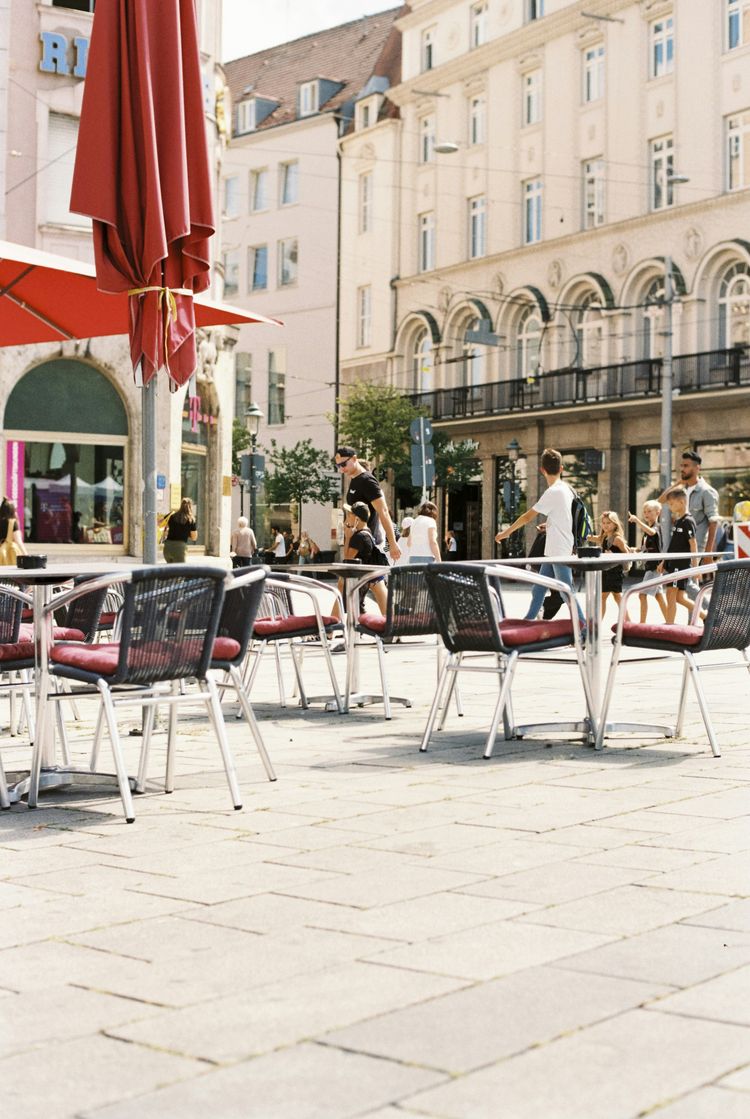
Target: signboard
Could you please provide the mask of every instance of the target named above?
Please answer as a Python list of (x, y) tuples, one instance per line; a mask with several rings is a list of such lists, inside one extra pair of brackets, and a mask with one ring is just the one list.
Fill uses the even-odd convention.
[(6, 448), (5, 493), (9, 500), (15, 505), (20, 532), (24, 534), (24, 491), (25, 469), (25, 442), (16, 440), (7, 440)]
[(157, 474), (156, 481), (156, 486), (158, 490), (166, 490), (167, 486), (167, 479), (166, 475), (162, 474)]
[(432, 444), (422, 445), (414, 444), (411, 448), (411, 480), (413, 486), (420, 487), (424, 490), (430, 489), (434, 484), (435, 474), (434, 448)]
[(62, 32), (40, 32), (40, 39), (42, 46), (42, 55), (39, 65), (39, 70), (44, 73), (52, 73), (84, 79), (86, 74), (90, 38), (83, 36), (73, 36), (71, 40)]
[(735, 559), (750, 559), (750, 522), (740, 522), (733, 525), (733, 535), (735, 555)]
[(433, 434), (431, 418), (425, 417), (420, 417), (411, 422), (410, 427), (410, 433), (413, 444), (431, 444)]

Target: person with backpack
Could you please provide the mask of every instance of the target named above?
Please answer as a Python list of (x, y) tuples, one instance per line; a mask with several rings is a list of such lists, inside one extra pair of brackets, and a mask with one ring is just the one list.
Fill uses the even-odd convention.
[[(350, 532), (344, 554), (344, 563), (377, 564), (382, 566), (376, 542), (368, 526), (370, 513), (367, 505), (363, 502), (356, 502), (350, 507), (345, 505), (345, 526)], [(377, 575), (367, 584), (366, 589), (374, 598), (381, 612), (385, 616), (387, 609), (387, 589), (384, 575)]]
[[(575, 548), (574, 531), (574, 520), (580, 521), (580, 515), (574, 519), (574, 505), (582, 505), (585, 515), (585, 508), (575, 492), (562, 478), (563, 470), (562, 457), (559, 451), (547, 447), (541, 455), (540, 470), (547, 483), (547, 488), (534, 505), (518, 518), (509, 527), (497, 533), (495, 540), (499, 543), (530, 522), (538, 515), (546, 516), (546, 529), (544, 535), (544, 557), (573, 557)], [(563, 563), (543, 563), (538, 570), (541, 575), (558, 579), (573, 589), (573, 577), (571, 567)], [(531, 601), (525, 619), (536, 620), (546, 594), (546, 588), (537, 584), (532, 591)], [(576, 603), (581, 626), (586, 625), (580, 604)]]

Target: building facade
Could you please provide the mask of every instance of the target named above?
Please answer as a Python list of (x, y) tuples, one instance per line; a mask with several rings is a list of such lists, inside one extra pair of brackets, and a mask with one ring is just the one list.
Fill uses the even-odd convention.
[[(26, 539), (51, 553), (80, 552), (139, 555), (142, 551), (141, 496), (141, 394), (134, 384), (127, 338), (119, 337), (0, 349), (0, 404), (4, 492), (15, 498)], [(70, 190), (95, 0), (41, 0), (33, 6), (23, 0), (0, 1), (0, 238), (76, 259), (93, 259), (89, 220), (69, 211)], [(164, 377), (159, 376), (157, 456), (159, 511), (165, 514), (183, 495), (193, 497), (198, 509), (199, 548), (213, 554), (228, 552), (231, 424), (233, 409), (232, 347), (237, 332), (227, 328), (201, 337), (198, 378), (192, 390), (169, 394)], [(221, 0), (198, 0), (208, 145), (217, 195), (225, 142), (223, 73), (221, 67)], [(223, 274), (217, 258), (211, 294), (222, 298)], [(220, 254), (218, 231), (212, 250)]]
[(342, 330), (342, 368), (348, 381), (370, 370), (414, 397), (452, 438), (478, 442), (476, 482), (450, 504), (448, 516), (468, 556), (493, 555), (494, 533), (539, 493), (538, 457), (548, 444), (562, 450), (569, 474), (598, 510), (613, 508), (622, 515), (658, 490), (663, 361), (673, 352), (673, 442), (676, 456), (688, 445), (703, 453), (704, 472), (720, 492), (722, 514), (750, 492), (750, 238), (750, 171), (745, 134), (750, 126), (750, 3), (736, 0), (708, 4), (687, 0), (414, 0), (401, 20), (404, 81), (388, 94), (401, 111), (384, 136), (354, 132), (346, 141), (344, 158), (363, 173), (368, 159), (381, 184), (383, 207), (371, 214), (381, 233), (365, 247), (366, 234), (358, 230), (353, 173), (342, 238), (357, 248), (342, 264), (342, 298), (372, 284), (372, 315), (366, 340)]
[[(339, 240), (341, 183), (338, 141), (364, 100), (382, 115), (395, 111), (382, 95), (399, 77), (398, 37), (394, 23), (399, 7), (228, 62), (225, 67), (232, 98), (232, 136), (224, 167), (223, 194), (224, 269), (227, 296), (236, 304), (282, 320), (285, 327), (241, 327), (237, 351), (237, 417), (241, 421), (251, 401), (264, 413), (259, 435), (260, 446), (289, 448), (306, 439), (333, 456), (335, 431), (330, 417), (335, 413), (338, 383), (338, 339), (340, 312), (339, 269), (353, 249), (346, 239)], [(312, 502), (301, 511), (303, 524), (322, 549), (333, 547), (330, 508)], [(297, 531), (300, 511), (287, 506), (263, 507), (256, 526), (259, 537), (266, 540), (271, 523)]]

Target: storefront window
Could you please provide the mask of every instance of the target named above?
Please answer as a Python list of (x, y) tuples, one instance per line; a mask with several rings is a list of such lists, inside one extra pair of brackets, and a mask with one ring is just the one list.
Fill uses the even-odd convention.
[(197, 528), (197, 545), (205, 545), (206, 537), (206, 513), (207, 507), (205, 499), (206, 490), (207, 460), (206, 454), (183, 448), (181, 477), (182, 497), (191, 499), (195, 508)]
[(698, 444), (696, 448), (703, 460), (701, 472), (706, 481), (717, 490), (719, 497), (719, 511), (722, 517), (731, 518), (736, 503), (750, 499), (750, 442), (726, 442), (724, 443)]

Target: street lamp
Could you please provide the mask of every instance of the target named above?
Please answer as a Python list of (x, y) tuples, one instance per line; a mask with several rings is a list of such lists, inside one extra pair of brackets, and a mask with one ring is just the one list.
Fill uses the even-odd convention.
[[(516, 488), (516, 466), (519, 456), (521, 448), (517, 439), (513, 438), (506, 447), (509, 470), (508, 493), (507, 509), (510, 525), (515, 521), (517, 513)], [(510, 555), (514, 554), (514, 547), (510, 539), (508, 543)]]
[(254, 535), (256, 531), (256, 500), (257, 496), (256, 473), (258, 462), (258, 457), (256, 453), (257, 438), (263, 414), (257, 403), (251, 402), (245, 410), (245, 425), (251, 441), (250, 446), (250, 453), (247, 457), (249, 467), (248, 478), (250, 490), (250, 526)]

